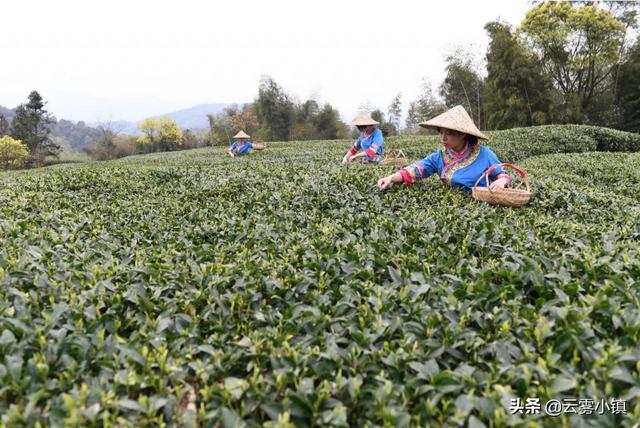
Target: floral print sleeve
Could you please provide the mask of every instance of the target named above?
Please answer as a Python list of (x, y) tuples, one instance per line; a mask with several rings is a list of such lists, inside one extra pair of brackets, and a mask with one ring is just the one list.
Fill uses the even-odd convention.
[(409, 185), (413, 183), (414, 181), (425, 178), (437, 172), (438, 170), (438, 164), (441, 163), (441, 155), (439, 151), (436, 151), (423, 159), (408, 166), (400, 170), (404, 184)]

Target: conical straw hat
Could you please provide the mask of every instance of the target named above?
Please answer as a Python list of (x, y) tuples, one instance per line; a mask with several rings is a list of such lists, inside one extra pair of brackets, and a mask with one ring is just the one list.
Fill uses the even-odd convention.
[(245, 132), (241, 130), (232, 138), (237, 139), (243, 138), (244, 139), (248, 139), (251, 137), (245, 133)]
[(464, 108), (460, 104), (428, 121), (420, 123), (419, 125), (426, 128), (445, 128), (461, 132), (467, 134), (475, 136), (482, 139), (487, 139), (489, 138), (479, 131), (473, 121)]
[(380, 123), (371, 118), (370, 114), (369, 114), (365, 112), (361, 112), (355, 117), (351, 123), (352, 125), (359, 126), (377, 125)]

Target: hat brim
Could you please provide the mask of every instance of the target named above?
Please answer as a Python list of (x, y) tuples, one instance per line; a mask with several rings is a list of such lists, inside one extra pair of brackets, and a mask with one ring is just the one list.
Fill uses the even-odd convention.
[(354, 126), (375, 126), (380, 124), (380, 123), (376, 121), (373, 121), (369, 122), (352, 122), (351, 124)]
[(250, 137), (250, 136), (243, 132), (240, 132), (233, 136), (234, 139), (249, 139)]
[(482, 133), (478, 131), (478, 132), (461, 129), (462, 128), (451, 126), (450, 124), (446, 126), (444, 125), (435, 125), (430, 123), (430, 121), (419, 123), (419, 126), (424, 128), (429, 129), (437, 130), (441, 128), (449, 129), (469, 135), (471, 135), (484, 140), (488, 140), (488, 137)]

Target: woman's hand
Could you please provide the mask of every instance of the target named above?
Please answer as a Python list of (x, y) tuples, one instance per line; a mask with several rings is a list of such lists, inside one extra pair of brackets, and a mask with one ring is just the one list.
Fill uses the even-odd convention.
[(507, 184), (507, 179), (505, 178), (500, 178), (491, 183), (490, 186), (490, 190), (493, 191), (497, 191), (501, 190), (505, 188)]
[(377, 184), (380, 190), (384, 190), (391, 186), (393, 183), (399, 184), (403, 183), (403, 178), (401, 173), (400, 171), (393, 174), (378, 180)]
[(392, 174), (391, 176), (384, 177), (378, 180), (377, 184), (380, 190), (384, 190), (391, 186), (393, 182), (392, 178), (393, 178)]
[(349, 161), (349, 156), (350, 158), (349, 154), (347, 154), (343, 157), (342, 162), (343, 164), (347, 164)]

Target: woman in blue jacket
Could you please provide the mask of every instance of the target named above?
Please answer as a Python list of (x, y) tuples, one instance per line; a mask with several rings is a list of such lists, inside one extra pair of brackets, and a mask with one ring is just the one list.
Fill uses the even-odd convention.
[(234, 157), (237, 155), (246, 155), (253, 149), (257, 150), (261, 150), (265, 148), (265, 145), (260, 143), (255, 143), (250, 140), (250, 136), (241, 130), (233, 137), (236, 141), (228, 148), (226, 152), (228, 156)]
[(343, 158), (342, 163), (348, 163), (361, 158), (365, 163), (380, 163), (382, 159), (384, 140), (383, 135), (380, 129), (376, 127), (379, 123), (371, 118), (369, 114), (360, 112), (352, 122), (360, 132), (358, 137), (353, 145), (347, 152)]
[[(393, 174), (378, 180), (378, 186), (382, 191), (395, 183), (409, 185), (416, 181), (437, 173), (443, 185), (449, 185), (470, 191), (479, 177), (491, 166), (500, 162), (494, 152), (488, 147), (478, 145), (478, 139), (488, 139), (479, 131), (466, 111), (462, 106), (457, 106), (419, 126), (438, 130), (442, 147), (421, 160), (408, 166)], [(503, 188), (509, 184), (511, 178), (501, 167), (497, 167), (489, 176), (491, 189), (495, 191)]]

